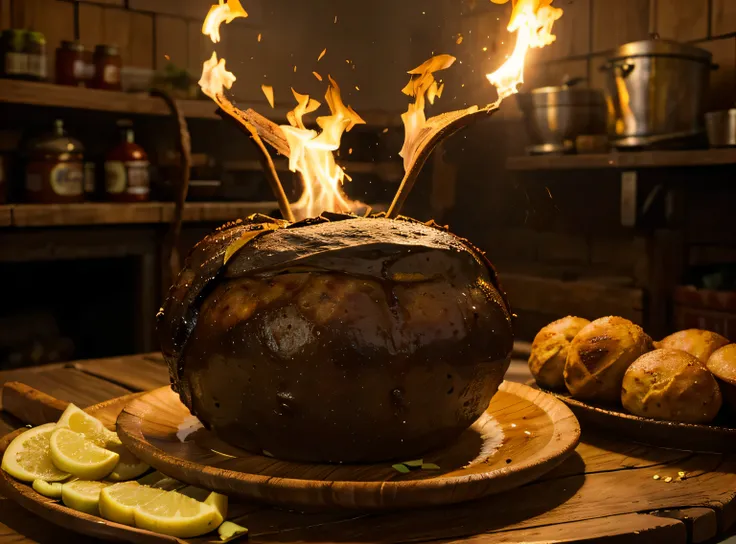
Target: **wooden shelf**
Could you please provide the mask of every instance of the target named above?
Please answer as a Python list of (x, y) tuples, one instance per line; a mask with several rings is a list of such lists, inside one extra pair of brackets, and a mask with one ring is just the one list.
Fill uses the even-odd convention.
[(549, 155), (510, 157), (506, 162), (507, 169), (521, 171), (544, 170), (605, 169), (629, 169), (652, 168), (708, 166), (736, 164), (736, 148), (672, 151), (617, 152), (605, 154), (599, 154), (561, 155), (557, 156)]
[[(393, 182), (397, 182), (401, 180), (404, 173), (401, 161), (385, 161), (381, 162), (359, 161), (344, 161), (337, 159), (338, 164), (343, 167), (348, 175), (359, 174), (374, 174), (386, 181)], [(237, 161), (224, 161), (223, 166), (226, 171), (257, 171), (262, 172), (263, 168), (258, 160), (241, 160)], [(275, 159), (274, 164), (278, 172), (289, 172), (287, 159)]]
[[(0, 79), (0, 102), (39, 106), (58, 107), (147, 115), (169, 115), (169, 111), (162, 99), (152, 97), (145, 93), (127, 93), (58, 85), (50, 83), (29, 82), (6, 79)], [(179, 105), (187, 118), (221, 120), (216, 113), (217, 106), (209, 99), (203, 100), (177, 100)], [(375, 127), (391, 127), (402, 126), (400, 115), (387, 112), (368, 111), (360, 113), (368, 126)], [(276, 123), (286, 123), (286, 115), (289, 109), (284, 107), (273, 109), (266, 103), (248, 103), (240, 107), (250, 106)]]
[[(171, 222), (175, 204), (166, 202), (155, 202), (135, 204), (97, 203), (90, 202), (78, 204), (14, 204), (0, 206), (0, 226), (21, 227), (44, 227), (94, 225), (154, 224)], [(184, 222), (224, 222), (257, 213), (271, 213), (278, 208), (277, 202), (187, 202), (184, 212)]]

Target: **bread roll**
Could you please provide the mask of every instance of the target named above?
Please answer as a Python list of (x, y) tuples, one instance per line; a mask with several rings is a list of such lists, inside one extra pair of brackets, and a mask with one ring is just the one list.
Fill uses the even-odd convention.
[(621, 400), (625, 409), (635, 415), (664, 420), (688, 423), (708, 423), (716, 417), (722, 405), (722, 395), (716, 380), (703, 363), (693, 356), (681, 350), (667, 349), (657, 349), (642, 356), (629, 367), (624, 376), (621, 394)]
[(732, 414), (736, 414), (736, 344), (729, 344), (715, 351), (708, 359), (706, 366), (717, 379), (719, 383), (724, 400), (731, 410)]
[(575, 337), (571, 344), (564, 370), (565, 383), (572, 396), (579, 399), (607, 404), (619, 403), (623, 376), (630, 364), (642, 355), (652, 349), (652, 340), (641, 327), (626, 319), (620, 317), (610, 316), (598, 319), (585, 326)]
[(565, 390), (564, 369), (570, 344), (577, 333), (591, 321), (573, 316), (568, 316), (551, 323), (541, 329), (534, 339), (528, 363), (531, 372), (535, 380), (540, 387), (551, 390)]
[(721, 335), (710, 331), (698, 329), (688, 329), (671, 334), (659, 342), (654, 344), (656, 348), (669, 349), (678, 349), (686, 352), (698, 358), (701, 362), (706, 364), (711, 354), (725, 345), (729, 344), (729, 340)]

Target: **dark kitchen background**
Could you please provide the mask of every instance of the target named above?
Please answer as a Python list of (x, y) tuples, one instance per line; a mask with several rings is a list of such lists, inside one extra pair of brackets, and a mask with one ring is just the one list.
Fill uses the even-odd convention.
[[(212, 0), (0, 0), (0, 29), (41, 32), (45, 45), (28, 33), (3, 33), (3, 56), (15, 53), (37, 56), (47, 71), (0, 78), (0, 301), (0, 369), (157, 350), (153, 319), (162, 299), (161, 265), (162, 243), (173, 212), (172, 193), (176, 160), (176, 127), (162, 100), (124, 91), (145, 90), (152, 82), (175, 96), (188, 119), (194, 162), (192, 187), (181, 244), (183, 251), (221, 223), (256, 212), (275, 213), (276, 207), (248, 140), (214, 115), (214, 104), (199, 97), (196, 82), (214, 47), (200, 30)], [(588, 318), (614, 314), (634, 320), (656, 337), (692, 325), (734, 337), (736, 248), (736, 148), (639, 150), (635, 159), (622, 159), (616, 151), (592, 154), (529, 156), (530, 141), (516, 97), (510, 97), (490, 120), (475, 125), (451, 139), (431, 158), (403, 213), (425, 220), (433, 218), (482, 247), (496, 266), (518, 316), (517, 340), (528, 341), (547, 322), (570, 313)], [(346, 101), (368, 121), (344, 137), (339, 161), (354, 179), (345, 186), (348, 195), (382, 210), (389, 204), (404, 171), (398, 153), (404, 136), (399, 115), (407, 108), (406, 72), (434, 54), (449, 53), (459, 58), (454, 67), (439, 74), (447, 87), (430, 114), (493, 101), (497, 95), (484, 76), (501, 65), (516, 39), (505, 30), (511, 9), (485, 0), (375, 0), (367, 3), (344, 0), (243, 0), (250, 17), (221, 26), (223, 41), (214, 48), (238, 78), (232, 91), (239, 105), (251, 106), (281, 124), (294, 104), (290, 89), (321, 99), (326, 88), (311, 72), (335, 77)], [(690, 44), (711, 52), (716, 65), (704, 103), (706, 112), (736, 107), (736, 0), (554, 0), (565, 13), (555, 27), (558, 42), (529, 54), (523, 91), (580, 78), (579, 88), (604, 89), (607, 75), (601, 68), (620, 44), (657, 37)], [(25, 173), (41, 136), (53, 132), (56, 119), (82, 145), (87, 174), (94, 184), (80, 203), (26, 202)], [(130, 129), (150, 163), (150, 197), (148, 202), (110, 203), (104, 192), (103, 164), (123, 148), (120, 134)], [(122, 65), (120, 90), (100, 90), (87, 73), (65, 86), (55, 84), (72, 54), (93, 70), (96, 62)], [(261, 84), (273, 85), (277, 107), (271, 110), (261, 91)], [(116, 46), (101, 50), (102, 61), (90, 53), (99, 45)], [(292, 199), (297, 187), (283, 172)]]

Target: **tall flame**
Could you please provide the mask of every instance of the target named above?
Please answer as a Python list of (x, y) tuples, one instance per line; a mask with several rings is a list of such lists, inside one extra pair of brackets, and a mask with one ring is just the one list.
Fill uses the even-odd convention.
[[(507, 31), (517, 33), (517, 41), (513, 52), (502, 66), (494, 72), (486, 76), (491, 83), (498, 89), (498, 103), (518, 91), (518, 86), (524, 82), (524, 64), (527, 53), (530, 48), (541, 48), (554, 42), (557, 38), (552, 33), (552, 25), (563, 15), (563, 10), (552, 6), (552, 0), (513, 0), (513, 8)], [(504, 4), (510, 0), (491, 0), (497, 4)]]
[[(316, 121), (322, 132), (306, 128), (303, 117), (317, 110), (321, 104), (308, 96), (292, 91), (297, 101), (296, 108), (286, 115), (290, 125), (281, 125), (280, 129), (289, 145), (289, 170), (300, 173), (303, 183), (303, 192), (297, 202), (291, 206), (297, 220), (318, 215), (323, 211), (350, 212), (364, 205), (359, 202), (349, 200), (341, 189), (344, 180), (349, 178), (343, 169), (336, 164), (333, 152), (339, 149), (342, 136), (356, 125), (365, 123), (353, 109), (343, 103), (339, 87), (333, 79), (329, 77), (329, 84), (325, 97), (330, 112), (329, 116), (318, 117)], [(224, 102), (223, 91), (231, 88), (237, 77), (225, 68), (225, 59), (218, 59), (214, 52), (212, 57), (203, 63), (203, 71), (199, 84), (204, 93), (222, 107)], [(202, 33), (208, 36), (215, 43), (220, 42), (220, 26), (238, 17), (248, 17), (239, 0), (219, 0), (219, 4), (212, 6), (203, 24)]]

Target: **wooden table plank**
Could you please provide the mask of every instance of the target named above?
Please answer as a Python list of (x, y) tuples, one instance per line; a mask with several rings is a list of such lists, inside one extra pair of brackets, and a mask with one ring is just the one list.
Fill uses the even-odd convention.
[(164, 363), (148, 359), (143, 356), (131, 356), (129, 357), (117, 357), (76, 362), (72, 364), (74, 368), (87, 374), (98, 377), (136, 392), (151, 390), (170, 383), (168, 369)]
[(654, 513), (658, 516), (684, 521), (688, 531), (688, 541), (694, 544), (699, 544), (710, 540), (716, 537), (718, 533), (718, 521), (716, 512), (712, 508), (695, 507), (691, 508), (661, 511)]
[(84, 373), (73, 368), (61, 368), (57, 367), (45, 371), (35, 369), (29, 372), (22, 369), (18, 370), (0, 372), (0, 385), (9, 381), (19, 381), (61, 400), (74, 403), (83, 408), (113, 398), (129, 394), (131, 391), (120, 386)]

